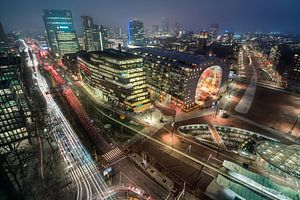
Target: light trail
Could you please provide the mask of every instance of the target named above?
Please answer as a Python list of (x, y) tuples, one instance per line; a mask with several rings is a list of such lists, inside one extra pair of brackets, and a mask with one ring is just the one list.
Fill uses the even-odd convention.
[(95, 109), (103, 115), (110, 119), (111, 120), (137, 133), (153, 142), (170, 150), (184, 157), (213, 171), (231, 180), (248, 188), (263, 195), (263, 196), (276, 200), (280, 200), (280, 198), (277, 194), (267, 190), (269, 188), (263, 187), (263, 188), (258, 184), (254, 184), (250, 183), (245, 180), (245, 177), (241, 175), (239, 176), (234, 175), (227, 170), (221, 170), (211, 165), (200, 160), (181, 151), (154, 138), (148, 135), (129, 126), (111, 117), (103, 112), (95, 106), (94, 107)]
[[(46, 94), (49, 90), (48, 84), (45, 79), (40, 73), (38, 67), (38, 62), (35, 54), (33, 54), (33, 59), (27, 61), (28, 67), (36, 68), (36, 73), (35, 77), (37, 81), (37, 85), (41, 92), (47, 103), (47, 110), (50, 116), (52, 123), (54, 123), (54, 128), (52, 131), (57, 142), (59, 149), (66, 164), (66, 169), (68, 173), (76, 185), (77, 191), (77, 199), (91, 199), (95, 198), (106, 199), (113, 199), (113, 197), (106, 197), (109, 190), (105, 182), (101, 176), (94, 162), (89, 154), (82, 144), (80, 143), (79, 139), (67, 120), (54, 100), (51, 95)], [(56, 72), (50, 72), (54, 75), (58, 75), (55, 79), (60, 83), (63, 83), (59, 76)], [(84, 189), (86, 193), (84, 197), (82, 193)], [(24, 41), (23, 40), (23, 44), (26, 45)], [(30, 49), (29, 47), (26, 48)]]

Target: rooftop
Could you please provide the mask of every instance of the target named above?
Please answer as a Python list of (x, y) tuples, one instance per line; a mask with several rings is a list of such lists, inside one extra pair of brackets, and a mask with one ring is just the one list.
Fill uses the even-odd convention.
[(112, 49), (107, 49), (103, 51), (94, 51), (90, 52), (91, 57), (96, 58), (104, 57), (114, 59), (121, 61), (136, 59), (142, 58), (139, 56), (137, 56), (133, 54), (128, 52), (120, 51)]
[(192, 54), (185, 53), (173, 50), (168, 50), (156, 48), (144, 47), (146, 48), (138, 48), (132, 49), (133, 52), (146, 53), (156, 56), (159, 56), (168, 58), (174, 60), (172, 61), (182, 65), (190, 65), (194, 64), (199, 65), (197, 64), (202, 64), (208, 61), (213, 61), (218, 59), (215, 57), (211, 57), (202, 55)]

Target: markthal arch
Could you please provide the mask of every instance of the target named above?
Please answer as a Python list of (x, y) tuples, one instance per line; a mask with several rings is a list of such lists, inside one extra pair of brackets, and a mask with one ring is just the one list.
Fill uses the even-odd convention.
[(214, 95), (218, 95), (219, 91), (221, 87), (222, 77), (222, 70), (221, 66), (217, 65), (213, 65), (205, 69), (199, 77), (195, 92), (195, 102), (207, 98), (209, 94), (209, 96)]

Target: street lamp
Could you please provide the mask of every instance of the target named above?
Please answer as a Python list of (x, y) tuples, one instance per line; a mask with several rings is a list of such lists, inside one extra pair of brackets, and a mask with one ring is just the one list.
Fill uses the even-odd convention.
[(293, 130), (297, 124), (298, 120), (300, 116), (300, 114), (299, 114), (296, 119), (292, 127), (288, 133), (292, 133)]

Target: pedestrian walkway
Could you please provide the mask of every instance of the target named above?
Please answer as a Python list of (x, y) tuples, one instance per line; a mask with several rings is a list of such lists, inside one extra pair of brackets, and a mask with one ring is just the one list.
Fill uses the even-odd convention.
[(107, 162), (110, 162), (114, 160), (123, 154), (123, 152), (117, 147), (109, 151), (102, 156)]
[(251, 64), (253, 75), (252, 73), (251, 81), (247, 88), (245, 93), (242, 98), (239, 102), (237, 106), (236, 106), (234, 110), (237, 112), (245, 114), (248, 113), (249, 110), (252, 104), (256, 90), (257, 82), (257, 75), (255, 67), (252, 65)]

